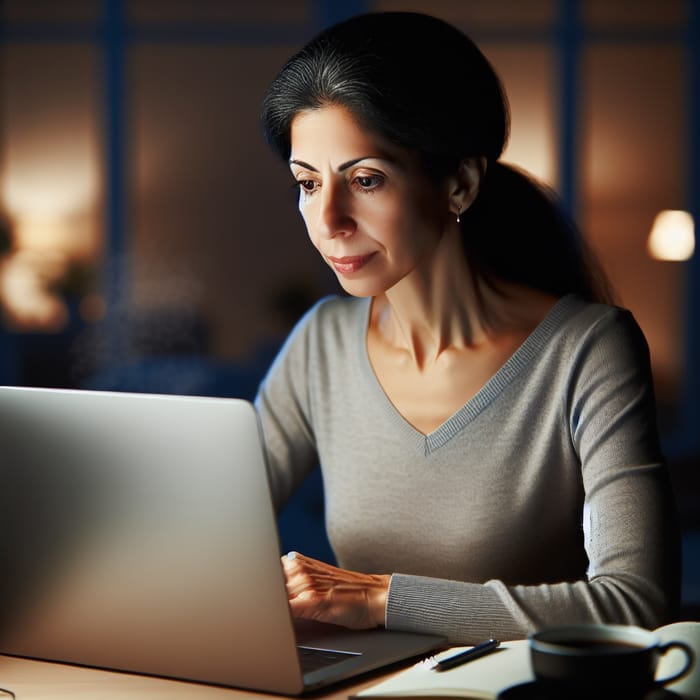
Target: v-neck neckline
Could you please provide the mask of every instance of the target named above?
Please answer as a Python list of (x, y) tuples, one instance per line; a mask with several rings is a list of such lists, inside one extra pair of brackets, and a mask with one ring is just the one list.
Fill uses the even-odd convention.
[(503, 390), (539, 353), (563, 318), (568, 315), (576, 299), (576, 295), (570, 294), (559, 299), (527, 337), (481, 388), (454, 413), (434, 430), (428, 433), (423, 433), (412, 425), (397, 408), (385, 392), (371, 364), (366, 340), (369, 326), (371, 310), (371, 298), (365, 306), (364, 330), (359, 339), (360, 344), (359, 353), (363, 371), (367, 378), (371, 389), (386, 406), (387, 414), (393, 418), (393, 422), (406, 439), (412, 440), (423, 446), (426, 455), (440, 448), (472, 421), (491, 403), (498, 397)]

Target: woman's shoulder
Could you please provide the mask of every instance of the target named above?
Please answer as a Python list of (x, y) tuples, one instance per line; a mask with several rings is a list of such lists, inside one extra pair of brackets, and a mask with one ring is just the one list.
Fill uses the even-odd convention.
[(327, 352), (332, 348), (340, 348), (349, 346), (352, 337), (357, 337), (366, 329), (367, 317), (370, 308), (369, 299), (329, 295), (316, 300), (299, 319), (288, 336), (283, 348), (288, 352), (307, 354), (314, 352)]
[(615, 324), (619, 323), (626, 324), (630, 323), (636, 324), (633, 314), (628, 308), (611, 303), (591, 301), (572, 293), (564, 296), (559, 299), (552, 309), (550, 316), (554, 317), (557, 321), (585, 327), (600, 324)]
[(366, 323), (370, 302), (369, 298), (361, 298), (337, 295), (329, 295), (321, 298), (312, 305), (302, 318), (302, 323), (319, 328), (351, 326), (358, 324)]
[(567, 337), (576, 342), (595, 341), (596, 343), (607, 342), (614, 347), (617, 343), (647, 350), (647, 342), (643, 331), (632, 311), (628, 308), (619, 305), (586, 300), (576, 295), (571, 294), (561, 298), (550, 314), (550, 321), (558, 327)]

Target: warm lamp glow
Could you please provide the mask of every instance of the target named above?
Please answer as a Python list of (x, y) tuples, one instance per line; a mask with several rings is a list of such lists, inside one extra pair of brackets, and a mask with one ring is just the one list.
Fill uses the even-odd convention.
[(3, 260), (0, 266), (0, 303), (2, 307), (4, 319), (8, 326), (19, 331), (35, 331), (58, 332), (64, 328), (68, 320), (68, 312), (65, 304), (61, 298), (50, 290), (51, 283), (60, 278), (65, 271), (66, 259), (59, 254), (49, 254), (45, 251), (35, 251), (28, 250), (15, 252)]
[(693, 256), (695, 244), (694, 237), (694, 223), (693, 218), (689, 212), (681, 210), (663, 210), (656, 217), (647, 244), (650, 255), (655, 259), (671, 261), (684, 261)]
[(70, 215), (77, 211), (81, 211), (93, 204), (96, 198), (97, 173), (95, 165), (89, 159), (79, 160), (79, 151), (73, 158), (51, 159), (47, 157), (31, 162), (20, 161), (16, 162), (10, 161), (3, 175), (3, 181), (0, 187), (0, 195), (8, 211), (17, 218), (28, 216), (41, 218)]
[[(94, 221), (98, 195), (98, 169), (97, 152), (89, 128), (80, 128), (80, 123), (57, 126), (46, 121), (39, 135), (36, 129), (17, 127), (7, 144), (0, 166), (0, 201), (11, 222), (12, 249), (5, 255), (0, 266), (0, 306), (4, 323), (18, 332), (61, 332), (69, 319), (68, 307), (58, 287), (73, 263), (88, 264), (97, 254), (99, 233)], [(101, 310), (94, 307), (88, 311), (96, 318)]]
[(0, 200), (3, 209), (12, 221), (14, 245), (17, 249), (25, 249), (53, 251), (73, 257), (93, 257), (98, 244), (99, 234), (91, 220), (96, 207), (99, 194), (99, 168), (98, 153), (92, 129), (77, 118), (69, 123), (57, 118), (56, 125), (47, 119), (40, 120), (38, 125), (30, 121), (28, 126), (18, 122), (7, 141), (0, 163)]

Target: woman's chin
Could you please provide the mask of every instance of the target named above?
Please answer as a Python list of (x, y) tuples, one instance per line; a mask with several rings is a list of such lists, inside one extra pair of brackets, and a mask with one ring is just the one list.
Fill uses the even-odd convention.
[(356, 297), (372, 297), (382, 293), (384, 290), (381, 286), (376, 284), (376, 281), (364, 280), (349, 280), (339, 275), (337, 277), (339, 283), (342, 288), (348, 295)]

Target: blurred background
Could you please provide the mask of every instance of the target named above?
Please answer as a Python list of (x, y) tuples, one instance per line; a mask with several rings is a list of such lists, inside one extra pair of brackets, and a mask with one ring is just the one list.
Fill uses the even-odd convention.
[[(504, 159), (524, 166), (556, 189), (601, 258), (623, 305), (633, 311), (650, 344), (664, 445), (671, 466), (684, 528), (684, 602), (689, 615), (700, 607), (700, 279), (694, 229), (700, 208), (700, 3), (695, 0), (156, 0), (0, 0), (0, 383), (9, 384), (250, 397), (289, 327), (314, 300), (339, 288), (306, 240), (286, 168), (267, 151), (258, 126), (258, 107), (265, 88), (287, 57), (322, 27), (361, 11), (424, 10), (456, 24), (476, 40), (502, 77), (511, 102), (513, 133)], [(322, 539), (322, 508), (317, 480), (283, 518), (285, 543), (321, 556), (330, 556)]]

